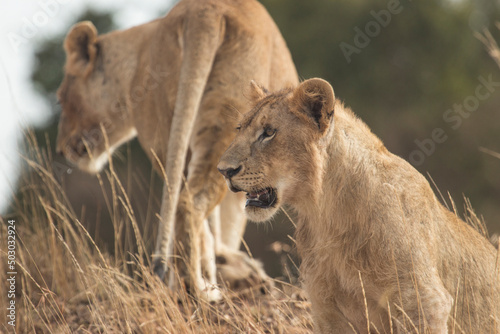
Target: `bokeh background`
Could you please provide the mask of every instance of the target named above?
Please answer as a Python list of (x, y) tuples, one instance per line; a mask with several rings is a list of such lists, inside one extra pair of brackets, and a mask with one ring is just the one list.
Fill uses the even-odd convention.
[[(488, 0), (371, 0), (262, 0), (263, 4), (275, 20), (287, 42), (301, 78), (321, 77), (332, 83), (336, 94), (361, 117), (382, 140), (390, 151), (409, 161), (438, 188), (449, 206), (453, 198), (459, 214), (464, 214), (465, 197), (469, 199), (477, 214), (483, 217), (490, 233), (500, 233), (500, 161), (493, 152), (500, 152), (500, 71), (477, 36), (487, 29), (496, 37), (500, 36), (494, 22), (500, 21), (500, 2)], [(54, 146), (60, 109), (56, 102), (55, 92), (61, 81), (65, 56), (62, 47), (63, 38), (73, 23), (86, 19), (93, 21), (100, 33), (126, 28), (165, 14), (176, 1), (109, 1), (107, 5), (92, 1), (27, 1), (33, 7), (28, 11), (16, 10), (17, 16), (3, 21), (11, 24), (2, 28), (2, 95), (0, 123), (6, 126), (13, 115), (23, 115), (8, 130), (31, 127), (39, 145), (52, 155), (54, 172), (78, 215), (101, 246), (113, 252), (115, 242), (106, 199), (110, 186), (105, 183), (103, 192), (96, 177), (85, 174), (73, 168), (55, 154)], [(147, 241), (151, 247), (161, 193), (161, 179), (152, 172), (151, 165), (137, 143), (133, 141), (122, 148), (115, 157), (115, 167), (129, 194)], [(20, 171), (32, 173), (17, 156), (25, 154), (24, 143), (3, 131), (0, 179), (4, 184), (3, 201), (0, 205), (4, 214), (15, 214), (16, 208), (22, 208), (23, 193), (35, 184), (27, 184), (19, 177)], [(288, 235), (293, 235), (293, 227), (288, 218), (279, 216), (273, 223), (247, 226), (246, 239), (253, 256), (265, 260), (267, 271), (275, 277), (281, 273), (279, 250), (274, 241), (294, 245)], [(19, 49), (13, 46), (12, 33), (24, 38), (26, 20), (33, 22), (36, 14), (45, 11), (45, 3), (56, 3), (59, 7), (46, 25), (37, 26), (34, 36), (25, 39)], [(23, 60), (18, 70), (7, 65), (12, 56)], [(17, 74), (20, 70), (28, 79), (12, 86)], [(30, 99), (31, 103), (24, 107), (24, 99)]]

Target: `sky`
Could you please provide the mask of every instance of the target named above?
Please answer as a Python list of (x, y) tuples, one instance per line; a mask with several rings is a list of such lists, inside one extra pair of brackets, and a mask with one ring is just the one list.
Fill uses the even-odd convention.
[(21, 155), (19, 148), (23, 134), (23, 129), (32, 126), (41, 126), (47, 121), (50, 114), (50, 107), (47, 103), (35, 90), (29, 79), (31, 71), (35, 63), (34, 56), (34, 51), (38, 42), (66, 32), (78, 17), (88, 8), (115, 13), (114, 18), (119, 28), (126, 28), (146, 22), (158, 17), (158, 13), (166, 12), (173, 0), (36, 0), (3, 0), (0, 15), (0, 214), (5, 211), (12, 196), (15, 191), (20, 167)]

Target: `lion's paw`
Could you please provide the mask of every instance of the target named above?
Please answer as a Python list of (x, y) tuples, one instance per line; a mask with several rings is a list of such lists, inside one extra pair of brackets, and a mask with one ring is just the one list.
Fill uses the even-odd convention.
[(244, 290), (250, 288), (258, 288), (258, 291), (263, 294), (267, 294), (274, 285), (272, 280), (266, 274), (260, 261), (250, 258), (246, 253), (239, 251), (233, 251), (225, 250), (218, 253), (216, 257), (217, 273), (219, 284), (225, 285), (232, 290)]

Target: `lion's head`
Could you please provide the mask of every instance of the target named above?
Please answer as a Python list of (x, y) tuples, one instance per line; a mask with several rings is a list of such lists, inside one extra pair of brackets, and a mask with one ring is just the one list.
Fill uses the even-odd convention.
[(335, 102), (333, 89), (326, 81), (319, 79), (311, 79), (301, 83), (296, 89), (289, 89), (270, 94), (263, 88), (252, 82), (250, 98), (254, 100), (254, 107), (243, 117), (235, 139), (221, 158), (218, 169), (225, 177), (231, 191), (243, 191), (247, 193), (246, 211), (249, 218), (254, 221), (264, 221), (272, 217), (284, 202), (299, 207), (306, 197), (317, 196), (320, 191), (323, 155), (321, 147), (327, 143), (333, 128), (332, 124)]
[[(135, 136), (136, 132), (128, 115), (123, 91), (117, 77), (111, 74), (116, 71), (109, 60), (113, 55), (106, 54), (106, 44), (98, 38), (96, 29), (91, 22), (82, 22), (77, 24), (71, 29), (66, 38), (64, 44), (66, 55), (65, 75), (57, 94), (62, 108), (57, 141), (57, 151), (65, 156), (67, 160), (75, 164), (80, 168), (89, 172), (98, 172), (107, 162), (108, 149), (111, 152), (122, 143)], [(106, 144), (103, 128), (108, 139)]]

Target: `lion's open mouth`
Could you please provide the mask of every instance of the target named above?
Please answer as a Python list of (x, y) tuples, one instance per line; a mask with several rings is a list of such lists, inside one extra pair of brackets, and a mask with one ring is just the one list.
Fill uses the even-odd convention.
[(251, 192), (246, 194), (247, 201), (245, 207), (252, 206), (263, 208), (267, 208), (271, 207), (275, 203), (277, 198), (276, 191), (271, 188), (265, 188), (267, 189), (260, 190), (256, 192)]

